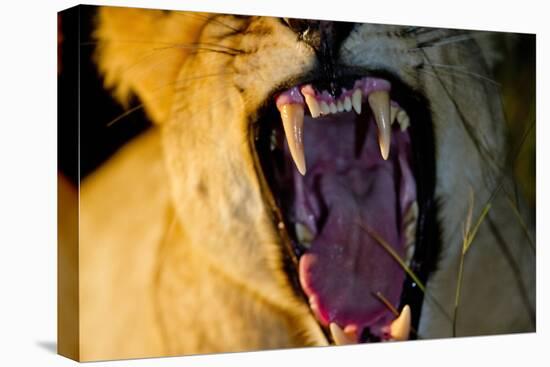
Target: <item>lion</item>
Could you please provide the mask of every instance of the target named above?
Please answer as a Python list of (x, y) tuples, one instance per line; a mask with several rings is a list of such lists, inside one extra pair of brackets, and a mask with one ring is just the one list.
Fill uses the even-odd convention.
[(477, 335), (528, 332), (535, 330), (535, 252), (531, 239), (534, 232), (533, 218), (520, 195), (512, 195), (514, 182), (505, 160), (508, 150), (501, 97), (491, 78), (492, 49), (488, 34), (457, 30), (297, 19), (103, 7), (98, 10), (95, 34), (97, 63), (107, 89), (123, 104), (135, 95), (154, 124), (83, 181), (80, 189), (79, 248), (79, 325), (78, 360), (132, 358)]

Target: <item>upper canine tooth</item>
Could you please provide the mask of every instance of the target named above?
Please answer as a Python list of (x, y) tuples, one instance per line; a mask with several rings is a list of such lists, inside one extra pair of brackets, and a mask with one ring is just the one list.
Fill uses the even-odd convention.
[(353, 108), (356, 112), (357, 114), (361, 114), (362, 93), (360, 89), (355, 89), (355, 90), (352, 95), (352, 100), (351, 100)]
[(370, 93), (368, 97), (368, 101), (375, 118), (378, 128), (378, 138), (381, 154), (384, 160), (388, 158), (391, 140), (391, 123), (390, 116), (391, 118), (390, 100), (388, 91), (383, 91), (379, 90)]
[(344, 100), (344, 107), (345, 111), (350, 112), (352, 108), (351, 98), (348, 96), (346, 96)]
[(345, 333), (346, 332), (335, 323), (333, 321), (329, 326), (333, 339), (336, 345), (341, 345), (354, 344), (355, 342), (351, 336)]
[(390, 326), (390, 330), (391, 340), (401, 341), (408, 340), (410, 332), (411, 326), (411, 311), (409, 306), (405, 305), (402, 310), (400, 315), (394, 320)]
[(308, 94), (304, 94), (305, 101), (308, 107), (313, 118), (317, 117), (321, 114), (321, 110), (319, 104), (314, 96)]
[(321, 113), (324, 115), (326, 115), (330, 113), (330, 108), (328, 104), (324, 101), (321, 101), (320, 103)]
[(303, 144), (303, 132), (304, 110), (303, 104), (293, 103), (291, 104), (283, 104), (279, 109), (287, 141), (291, 155), (298, 170), (304, 176), (306, 172), (306, 167)]
[(397, 120), (399, 123), (401, 131), (405, 131), (409, 126), (410, 124), (410, 120), (408, 115), (405, 110), (402, 109), (401, 108), (397, 114)]

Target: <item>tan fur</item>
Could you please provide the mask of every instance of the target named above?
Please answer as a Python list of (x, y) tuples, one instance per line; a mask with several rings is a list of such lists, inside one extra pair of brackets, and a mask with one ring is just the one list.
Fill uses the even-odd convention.
[[(315, 67), (315, 54), (275, 18), (254, 18), (246, 35), (219, 37), (231, 30), (213, 21), (205, 22), (210, 15), (116, 8), (101, 9), (97, 34), (100, 43), (98, 62), (109, 87), (116, 87), (115, 93), (122, 101), (132, 92), (140, 98), (158, 127), (132, 142), (83, 184), (81, 195), (80, 267), (81, 271), (81, 360), (249, 350), (328, 344), (305, 302), (294, 293), (282, 269), (282, 241), (272, 209), (273, 199), (255, 168), (256, 158), (249, 125), (259, 107), (275, 84)], [(452, 315), (457, 266), (469, 189), (476, 191), (475, 216), (494, 187), (497, 171), (488, 171), (460, 122), (456, 112), (434, 77), (412, 72), (419, 56), (405, 50), (411, 46), (410, 40), (382, 36), (393, 27), (361, 25), (343, 44), (342, 59), (351, 65), (387, 68), (424, 93), (433, 104), (437, 149), (438, 174), (437, 195), (440, 199), (444, 249), (439, 268), (429, 284), (429, 292)], [(463, 305), (460, 312), (459, 335), (534, 330), (525, 301), (518, 289), (518, 278), (485, 223), (466, 260)], [(497, 168), (503, 166), (504, 145), (502, 131), (503, 118), (497, 95), (483, 83), (458, 78), (452, 91), (466, 112), (479, 121), (477, 135), (483, 136)], [(489, 217), (501, 228), (521, 272), (520, 283), (527, 286), (530, 305), (534, 305), (534, 257), (527, 246), (523, 232), (509, 210), (502, 194), (496, 197)], [(487, 75), (471, 42), (429, 51), (434, 62), (460, 64), (479, 74)], [(419, 330), (423, 337), (451, 336), (450, 324), (432, 304), (426, 300)], [(246, 50), (244, 55), (230, 56), (175, 47), (157, 51), (154, 44), (121, 41), (143, 41), (176, 44), (198, 41)], [(231, 27), (240, 27), (242, 19), (220, 16), (219, 21)]]

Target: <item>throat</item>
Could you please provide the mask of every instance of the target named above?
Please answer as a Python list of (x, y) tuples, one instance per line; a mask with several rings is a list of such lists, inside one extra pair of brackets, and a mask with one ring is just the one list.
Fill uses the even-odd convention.
[[(299, 275), (301, 284), (309, 300), (311, 307), (320, 323), (325, 326), (335, 322), (343, 328), (361, 331), (368, 327), (371, 334), (382, 338), (388, 325), (395, 317), (381, 300), (380, 296), (393, 305), (398, 305), (406, 273), (379, 242), (380, 238), (403, 259), (407, 256), (405, 230), (402, 224), (404, 210), (409, 209), (414, 201), (415, 188), (408, 162), (410, 158), (410, 143), (406, 133), (396, 131), (393, 135), (394, 141), (389, 160), (382, 159), (378, 147), (376, 131), (372, 115), (356, 116), (353, 112), (317, 119), (306, 118), (304, 122), (305, 135), (304, 148), (309, 164), (309, 171), (304, 177), (295, 170), (292, 176), (293, 200), (289, 212), (295, 224), (298, 243), (303, 253), (299, 262)], [(357, 124), (364, 124), (365, 135), (357, 133)], [(363, 147), (357, 152), (356, 146)]]

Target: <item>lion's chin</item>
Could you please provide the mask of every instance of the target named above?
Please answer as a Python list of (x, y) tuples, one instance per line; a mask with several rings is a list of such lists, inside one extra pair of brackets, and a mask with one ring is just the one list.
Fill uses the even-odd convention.
[(274, 94), (274, 103), (281, 117), (272, 116), (269, 134), (269, 152), (263, 153), (263, 170), (271, 184), (275, 198), (286, 222), (297, 262), (297, 274), (302, 291), (315, 317), (336, 344), (408, 339), (411, 328), (411, 308), (402, 297), (415, 251), (419, 207), (413, 157), (413, 145), (410, 130), (414, 119), (393, 95), (391, 82), (383, 78), (364, 77), (355, 79), (350, 89), (342, 88), (340, 93), (317, 90), (314, 82), (294, 86)]

